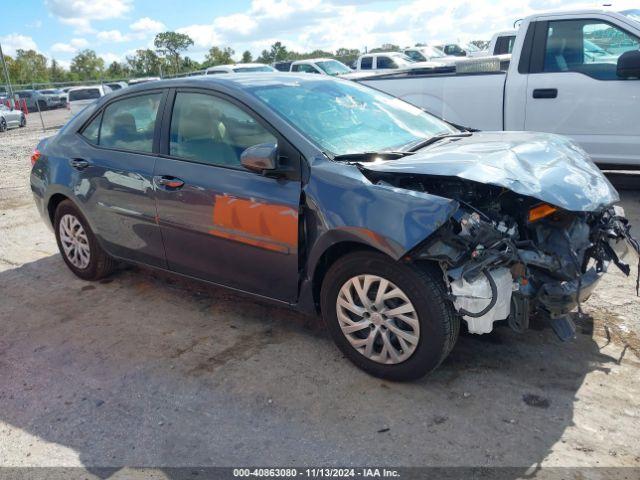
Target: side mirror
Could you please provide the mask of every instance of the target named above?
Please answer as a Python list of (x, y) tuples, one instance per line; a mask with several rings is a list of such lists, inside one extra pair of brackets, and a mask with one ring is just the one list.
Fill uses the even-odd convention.
[(264, 143), (249, 147), (242, 152), (240, 159), (242, 166), (251, 171), (262, 173), (266, 170), (275, 170), (277, 167), (277, 144), (271, 143)]
[(640, 79), (640, 50), (635, 50), (633, 51), (628, 51), (624, 53), (618, 58), (617, 65), (617, 69), (616, 73), (619, 78), (636, 78)]

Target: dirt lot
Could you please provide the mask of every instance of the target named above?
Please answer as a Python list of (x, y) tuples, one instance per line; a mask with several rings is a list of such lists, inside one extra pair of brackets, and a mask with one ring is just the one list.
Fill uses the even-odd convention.
[[(58, 255), (53, 236), (37, 215), (28, 187), (29, 155), (42, 131), (10, 131), (0, 137), (0, 343), (0, 466), (83, 466), (89, 471), (96, 466), (396, 465), (520, 466), (513, 477), (523, 475), (530, 466), (640, 466), (640, 299), (634, 296), (635, 279), (612, 272), (584, 308), (587, 317), (579, 320), (576, 341), (562, 345), (549, 329), (537, 324), (523, 336), (503, 327), (488, 336), (463, 335), (449, 358), (434, 374), (416, 383), (398, 384), (377, 380), (356, 369), (342, 357), (317, 321), (231, 293), (137, 268), (126, 269), (99, 283), (82, 282), (71, 274)], [(623, 204), (632, 220), (640, 226), (640, 193), (623, 191)]]

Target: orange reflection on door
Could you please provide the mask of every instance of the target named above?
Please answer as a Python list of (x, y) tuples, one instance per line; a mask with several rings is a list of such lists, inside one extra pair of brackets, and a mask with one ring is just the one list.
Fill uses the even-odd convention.
[(216, 195), (213, 210), (213, 225), (210, 233), (216, 236), (236, 241), (256, 247), (288, 254), (297, 252), (298, 236), (298, 212), (287, 205), (270, 204), (250, 199), (241, 199), (226, 195)]

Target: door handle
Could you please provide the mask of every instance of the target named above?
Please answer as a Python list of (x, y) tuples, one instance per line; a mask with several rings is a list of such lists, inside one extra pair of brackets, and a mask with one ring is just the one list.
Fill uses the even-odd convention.
[(78, 170), (82, 170), (86, 168), (90, 165), (89, 162), (83, 159), (79, 158), (75, 158), (70, 160), (70, 165), (74, 168)]
[(533, 92), (533, 98), (536, 99), (549, 99), (556, 98), (558, 94), (558, 90), (555, 88), (548, 88), (544, 89), (534, 89)]
[(154, 179), (157, 186), (164, 187), (162, 188), (173, 190), (178, 189), (184, 186), (184, 181), (178, 178), (169, 176), (156, 176)]

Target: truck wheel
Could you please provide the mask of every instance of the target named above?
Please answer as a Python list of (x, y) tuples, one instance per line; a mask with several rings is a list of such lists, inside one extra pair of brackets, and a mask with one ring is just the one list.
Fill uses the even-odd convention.
[(38, 106), (41, 112), (47, 110), (47, 105), (45, 101), (39, 100), (38, 102)]
[(59, 204), (55, 212), (54, 227), (57, 243), (64, 261), (74, 274), (84, 280), (97, 280), (106, 276), (113, 272), (117, 264), (100, 246), (88, 223), (77, 207), (68, 199)]
[(368, 252), (357, 252), (343, 256), (331, 266), (323, 281), (321, 292), (321, 303), (322, 315), (333, 338), (340, 350), (357, 366), (375, 376), (392, 380), (411, 380), (419, 378), (436, 368), (452, 350), (459, 332), (460, 321), (446, 295), (441, 273), (435, 268), (399, 263), (380, 253)]

